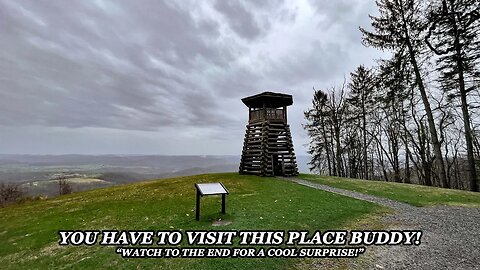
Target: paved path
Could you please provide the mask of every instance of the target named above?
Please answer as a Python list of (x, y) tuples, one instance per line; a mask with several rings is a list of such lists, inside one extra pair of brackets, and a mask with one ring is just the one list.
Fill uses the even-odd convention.
[[(474, 208), (447, 206), (417, 207), (388, 199), (332, 187), (307, 181), (297, 178), (286, 178), (282, 178), (302, 185), (335, 193), (354, 198), (373, 202), (394, 209), (396, 214), (384, 216), (383, 221), (389, 225), (389, 229), (399, 229), (422, 230), (422, 243), (418, 246), (385, 246), (373, 247), (376, 251), (374, 257), (371, 262), (370, 269), (480, 269), (480, 208)], [(373, 248), (368, 246), (367, 251)]]

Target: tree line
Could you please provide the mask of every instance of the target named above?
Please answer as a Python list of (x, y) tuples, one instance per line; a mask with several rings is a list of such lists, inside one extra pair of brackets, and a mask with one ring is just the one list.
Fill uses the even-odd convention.
[(478, 191), (477, 177), (480, 165), (480, 94), (479, 90), (480, 76), (480, 0), (454, 0), (432, 1), (408, 0), (377, 0), (378, 16), (370, 16), (372, 29), (360, 28), (363, 44), (389, 53), (389, 57), (377, 60), (377, 65), (372, 67), (358, 66), (342, 84), (328, 89), (315, 89), (311, 108), (304, 113), (307, 121), (305, 128), (311, 140), (309, 149), (311, 170), (328, 175), (408, 183)]

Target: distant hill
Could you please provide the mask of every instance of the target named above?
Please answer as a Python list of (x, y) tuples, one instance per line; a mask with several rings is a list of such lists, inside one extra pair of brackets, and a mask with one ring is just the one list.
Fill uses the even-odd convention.
[[(55, 196), (58, 192), (58, 182), (53, 180), (57, 180), (59, 176), (82, 175), (86, 179), (94, 179), (103, 180), (98, 182), (86, 181), (78, 181), (73, 184), (73, 190), (77, 191), (93, 189), (100, 187), (136, 182), (142, 180), (193, 175), (205, 173), (230, 172), (238, 171), (240, 156), (217, 155), (195, 156), (129, 155), (0, 155), (0, 183), (19, 183), (27, 194), (34, 195)], [(300, 172), (308, 172), (307, 165), (309, 158), (305, 156), (298, 156), (297, 161)]]
[[(143, 167), (158, 171), (169, 172), (183, 170), (196, 167), (201, 168), (211, 167), (228, 164), (239, 164), (240, 156), (230, 155), (203, 155), (205, 156), (195, 155), (170, 156), (162, 155), (10, 155), (0, 154), (0, 166), (4, 166), (8, 165), (15, 166), (36, 166), (40, 167), (55, 166), (76, 166), (95, 165), (107, 167), (120, 167), (124, 168), (135, 167)], [(309, 160), (309, 156), (297, 156), (297, 161), (300, 171), (307, 172), (308, 168), (307, 164)]]
[(174, 156), (152, 155), (0, 155), (0, 165), (18, 165), (41, 166), (68, 166), (97, 165), (127, 167), (146, 167), (153, 168), (158, 170), (171, 171), (186, 169), (192, 167), (206, 167), (219, 164), (232, 163), (239, 163), (239, 156)]

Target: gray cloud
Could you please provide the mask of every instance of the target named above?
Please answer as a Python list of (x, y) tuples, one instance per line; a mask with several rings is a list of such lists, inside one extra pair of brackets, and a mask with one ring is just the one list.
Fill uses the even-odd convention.
[[(32, 0), (18, 1), (0, 0), (0, 137), (0, 149), (10, 152), (27, 151), (17, 146), (32, 138), (37, 134), (25, 135), (25, 131), (38, 130), (38, 136), (59, 141), (59, 145), (46, 147), (46, 140), (38, 140), (38, 152), (47, 148), (54, 152), (61, 152), (62, 146), (70, 152), (76, 149), (68, 146), (62, 136), (74, 137), (83, 153), (86, 138), (99, 148), (107, 135), (118, 134), (118, 151), (136, 152), (123, 144), (130, 139), (161, 145), (154, 151), (158, 153), (176, 154), (163, 144), (172, 136), (192, 140), (192, 145), (180, 153), (238, 153), (246, 119), (246, 111), (240, 99), (245, 96), (268, 90), (294, 93), (297, 108), (292, 110), (291, 123), (297, 140), (304, 140), (301, 112), (309, 105), (312, 86), (328, 86), (334, 84), (358, 64), (371, 62), (378, 54), (361, 46), (357, 27), (368, 21), (367, 13), (374, 9), (373, 4), (366, 1), (353, 5), (346, 2), (289, 1), (187, 1), (183, 2), (146, 0), (138, 1), (93, 0), (89, 1), (46, 1)], [(138, 151), (148, 152), (144, 144)], [(86, 135), (97, 131), (98, 136)], [(111, 144), (104, 152), (111, 152)], [(305, 142), (299, 141), (297, 148)]]
[(225, 1), (217, 0), (215, 4), (215, 8), (224, 15), (225, 18), (231, 28), (242, 37), (248, 39), (253, 39), (257, 37), (261, 34), (262, 30), (255, 20), (253, 14), (248, 12), (245, 6), (240, 2), (229, 1)]

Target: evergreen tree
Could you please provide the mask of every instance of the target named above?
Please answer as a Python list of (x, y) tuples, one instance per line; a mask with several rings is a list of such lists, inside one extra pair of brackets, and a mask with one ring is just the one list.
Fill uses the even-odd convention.
[[(305, 117), (308, 122), (305, 126), (308, 134), (311, 138), (309, 152), (312, 156), (312, 160), (310, 161), (311, 169), (315, 169), (320, 172), (324, 172), (325, 162), (328, 167), (329, 175), (342, 176), (346, 176), (346, 170), (343, 157), (344, 150), (344, 139), (343, 135), (345, 131), (344, 127), (345, 99), (344, 85), (338, 92), (334, 86), (328, 93), (320, 90), (315, 90), (314, 97), (312, 101), (313, 107), (304, 113)], [(323, 157), (324, 152), (326, 155), (326, 161)]]
[(373, 109), (373, 93), (375, 84), (374, 77), (371, 70), (367, 69), (361, 64), (355, 71), (351, 73), (350, 81), (348, 85), (350, 90), (346, 101), (349, 107), (349, 115), (348, 117), (349, 121), (355, 121), (359, 119), (361, 128), (360, 132), (362, 135), (362, 155), (361, 159), (363, 162), (363, 178), (368, 180), (368, 149), (367, 136), (368, 138), (367, 127), (368, 116)]
[(435, 159), (439, 176), (443, 187), (448, 187), (449, 183), (447, 177), (444, 164), (441, 145), (439, 141), (434, 118), (422, 75), (421, 62), (419, 60), (422, 55), (423, 43), (422, 34), (423, 36), (424, 24), (422, 16), (423, 9), (418, 1), (412, 0), (377, 0), (376, 3), (379, 9), (380, 14), (378, 17), (370, 16), (374, 30), (371, 32), (363, 28), (359, 28), (363, 34), (363, 41), (365, 45), (375, 47), (384, 50), (390, 50), (399, 56), (404, 57), (410, 61), (415, 75), (415, 83), (420, 93), (427, 117), (431, 140), (434, 150)]
[(478, 191), (473, 142), (473, 135), (471, 125), (469, 108), (467, 98), (468, 93), (475, 88), (475, 84), (468, 85), (466, 78), (478, 78), (478, 72), (475, 65), (480, 58), (480, 43), (479, 39), (480, 21), (480, 2), (477, 0), (443, 0), (441, 5), (437, 4), (433, 5), (430, 17), (431, 22), (428, 33), (425, 40), (430, 49), (440, 57), (437, 59), (438, 69), (440, 72), (440, 81), (443, 89), (450, 93), (450, 98), (460, 97), (467, 152), (468, 167), (470, 184), (471, 191)]
[[(408, 142), (407, 131), (404, 123), (409, 116), (406, 108), (411, 107), (406, 103), (410, 102), (411, 92), (411, 84), (409, 76), (409, 62), (396, 54), (391, 59), (380, 61), (379, 70), (377, 77), (378, 85), (376, 93), (377, 107), (383, 112), (383, 116), (379, 125), (382, 125), (388, 139), (388, 149), (385, 153), (393, 170), (393, 178), (395, 182), (401, 182), (402, 178), (400, 174), (400, 152), (402, 145), (405, 150), (405, 159), (408, 163)], [(404, 181), (409, 182), (408, 168), (407, 166)]]
[[(330, 129), (331, 122), (329, 118), (330, 113), (330, 109), (328, 106), (328, 97), (326, 93), (320, 90), (315, 90), (312, 102), (313, 107), (304, 113), (305, 117), (308, 122), (304, 127), (311, 140), (308, 152), (312, 157), (311, 161), (309, 162), (310, 170), (316, 170), (320, 173), (325, 172), (325, 163), (328, 170), (328, 175), (332, 175), (334, 168), (332, 165), (332, 151), (333, 147), (331, 138), (332, 136)], [(323, 157), (325, 153), (326, 158)]]

